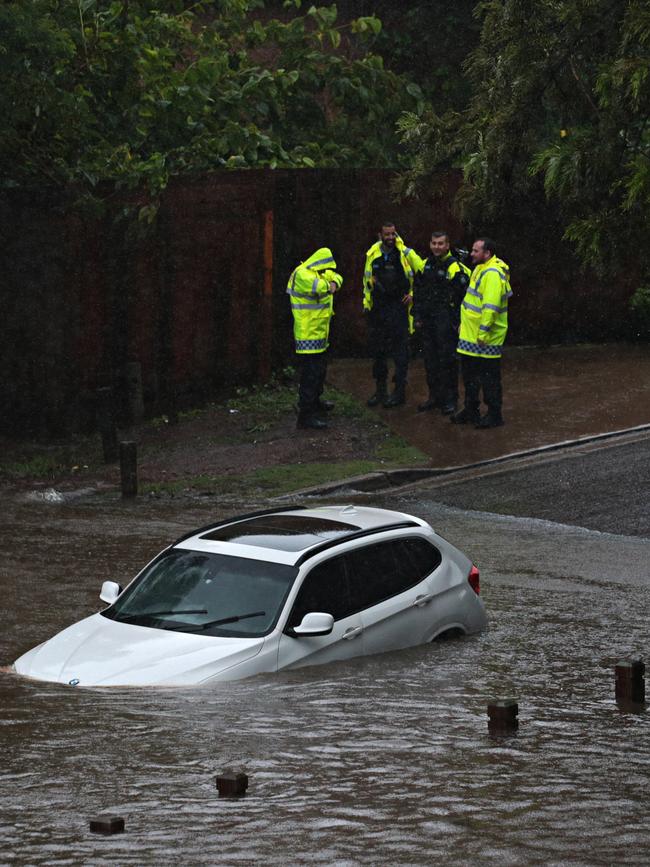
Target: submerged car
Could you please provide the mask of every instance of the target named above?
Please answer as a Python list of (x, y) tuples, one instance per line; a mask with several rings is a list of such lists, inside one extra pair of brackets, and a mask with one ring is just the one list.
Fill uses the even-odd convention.
[(227, 519), (187, 534), (156, 556), (124, 590), (115, 582), (104, 582), (99, 598), (109, 607), (72, 625), (19, 658), (13, 665), (19, 675), (77, 686), (191, 685), (239, 679), (262, 673), (396, 650), (429, 642), (439, 637), (475, 633), (486, 625), (477, 569), (465, 555), (434, 532), (424, 520), (398, 512), (359, 506), (332, 506), (316, 508), (281, 508)]

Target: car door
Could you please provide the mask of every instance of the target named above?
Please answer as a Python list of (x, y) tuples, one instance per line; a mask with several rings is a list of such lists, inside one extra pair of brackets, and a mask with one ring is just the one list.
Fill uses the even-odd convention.
[[(278, 654), (278, 669), (289, 668), (325, 663), (336, 660), (346, 659), (363, 654), (361, 616), (357, 613), (352, 613), (347, 574), (340, 556), (327, 559), (314, 566), (304, 578), (287, 619), (279, 641)], [(333, 630), (329, 635), (300, 637), (291, 634), (291, 628), (300, 624), (305, 614), (314, 612), (330, 613), (334, 618)]]
[(370, 543), (345, 554), (353, 608), (360, 612), (363, 629), (363, 650), (366, 655), (413, 646), (429, 640), (436, 620), (434, 598), (428, 577), (441, 563), (441, 553), (425, 539), (413, 537)]

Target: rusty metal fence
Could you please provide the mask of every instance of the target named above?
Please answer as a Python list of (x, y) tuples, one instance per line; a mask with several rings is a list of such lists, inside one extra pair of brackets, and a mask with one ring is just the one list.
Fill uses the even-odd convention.
[[(344, 279), (332, 331), (332, 351), (339, 355), (363, 355), (365, 339), (361, 308), (361, 279), (365, 249), (374, 241), (381, 219), (392, 218), (407, 241), (424, 255), (432, 229), (447, 228), (456, 242), (467, 244), (471, 239), (449, 210), (456, 179), (451, 175), (444, 194), (398, 205), (391, 198), (391, 173), (381, 170), (226, 171), (171, 184), (163, 197), (158, 217), (150, 231), (139, 234), (128, 220), (82, 218), (54, 193), (5, 193), (0, 199), (0, 312), (2, 319), (0, 398), (0, 432), (12, 435), (40, 435), (94, 427), (97, 388), (112, 386), (124, 415), (130, 375), (137, 367), (148, 415), (195, 403), (269, 376), (273, 369), (292, 360), (291, 321), (284, 289), (293, 266), (320, 246), (331, 246)], [(505, 238), (503, 256), (512, 263), (514, 296), (511, 339), (557, 342), (564, 332), (597, 338), (622, 327), (609, 313), (629, 294), (629, 287), (608, 285), (606, 292), (586, 278), (567, 289), (566, 275), (542, 269), (522, 239)], [(579, 331), (581, 306), (587, 298), (593, 318), (586, 335)]]

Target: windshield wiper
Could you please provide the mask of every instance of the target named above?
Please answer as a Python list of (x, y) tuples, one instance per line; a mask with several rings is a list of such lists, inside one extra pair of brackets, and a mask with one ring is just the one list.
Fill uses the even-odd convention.
[(185, 609), (181, 610), (170, 610), (147, 612), (143, 612), (136, 614), (128, 615), (119, 619), (122, 622), (126, 622), (143, 618), (150, 617), (154, 618), (168, 615), (185, 614), (206, 614), (208, 613), (206, 609)]
[(214, 620), (198, 625), (192, 625), (192, 631), (199, 631), (210, 627), (224, 624), (237, 622), (246, 619), (265, 615), (266, 611), (259, 611), (250, 613), (222, 618)]

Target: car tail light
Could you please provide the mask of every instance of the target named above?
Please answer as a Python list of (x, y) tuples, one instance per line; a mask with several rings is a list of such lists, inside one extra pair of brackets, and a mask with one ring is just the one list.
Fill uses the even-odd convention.
[(468, 582), (474, 591), (478, 596), (480, 593), (480, 574), (478, 568), (473, 564), (468, 576)]

